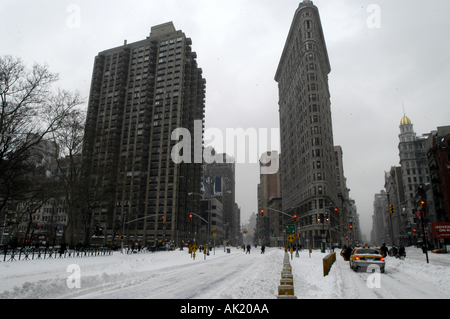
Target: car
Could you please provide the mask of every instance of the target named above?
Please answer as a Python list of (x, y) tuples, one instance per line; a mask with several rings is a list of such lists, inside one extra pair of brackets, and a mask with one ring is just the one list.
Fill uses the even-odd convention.
[[(355, 271), (359, 269), (363, 269), (367, 270), (368, 267), (372, 265), (378, 266), (381, 273), (385, 273), (385, 259), (382, 255), (381, 251), (377, 249), (373, 248), (361, 247), (356, 247), (352, 252), (349, 262), (350, 268)], [(376, 267), (372, 267), (372, 271), (376, 271)]]

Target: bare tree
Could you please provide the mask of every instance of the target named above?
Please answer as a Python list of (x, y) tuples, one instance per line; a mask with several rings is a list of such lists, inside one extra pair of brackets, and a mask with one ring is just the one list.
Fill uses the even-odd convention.
[(47, 65), (34, 64), (29, 70), (20, 59), (7, 55), (0, 57), (0, 194), (0, 213), (10, 199), (27, 192), (27, 184), (31, 183), (27, 176), (27, 167), (30, 155), (30, 150), (49, 138), (57, 130), (64, 124), (64, 120), (76, 106), (82, 103), (79, 93), (69, 94), (65, 91), (59, 90), (55, 93), (52, 89), (52, 85), (58, 80), (58, 75), (50, 72)]

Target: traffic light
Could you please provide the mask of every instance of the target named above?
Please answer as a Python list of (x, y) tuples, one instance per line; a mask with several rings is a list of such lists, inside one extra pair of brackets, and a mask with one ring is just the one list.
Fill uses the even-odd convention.
[(338, 208), (336, 206), (334, 209), (334, 212), (337, 216), (338, 212)]
[(297, 215), (292, 216), (294, 217), (294, 221), (296, 224), (297, 220)]
[(261, 209), (260, 211), (261, 213), (262, 218), (264, 215), (264, 209)]
[(189, 216), (190, 220), (191, 222), (193, 218), (192, 214), (191, 213)]
[(352, 225), (349, 225), (349, 229), (350, 231), (354, 228), (353, 227)]
[(389, 204), (389, 212), (392, 216), (393, 212), (393, 205), (391, 204)]
[(426, 203), (425, 200), (421, 200), (420, 205), (421, 203), (421, 210), (423, 210), (425, 206)]
[(212, 233), (215, 233), (216, 231), (216, 229), (214, 228), (212, 228)]

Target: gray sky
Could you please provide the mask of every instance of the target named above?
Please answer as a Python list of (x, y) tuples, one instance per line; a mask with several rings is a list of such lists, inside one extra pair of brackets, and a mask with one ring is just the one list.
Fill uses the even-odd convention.
[[(97, 0), (93, 1), (35, 0), (1, 0), (0, 33), (2, 37), (1, 54), (20, 56), (29, 67), (34, 62), (47, 63), (52, 71), (60, 74), (59, 87), (73, 91), (78, 89), (85, 98), (89, 93), (94, 57), (101, 51), (121, 45), (126, 38), (129, 44), (149, 36), (151, 26), (172, 21), (176, 28), (192, 38), (192, 48), (198, 55), (197, 61), (206, 79), (206, 128), (235, 129), (279, 128), (278, 105), (278, 89), (274, 77), (294, 14), (301, 0), (145, 0)], [(402, 102), (419, 136), (441, 126), (450, 125), (449, 89), (450, 69), (449, 58), (450, 0), (425, 1), (411, 0), (315, 0), (314, 3), (319, 9), (332, 70), (329, 77), (334, 138), (335, 145), (341, 145), (344, 153), (344, 171), (351, 196), (356, 202), (364, 233), (369, 234), (372, 224), (373, 198), (384, 186), (384, 172), (399, 164), (398, 147), (399, 122), (403, 115)], [(236, 200), (241, 209), (242, 221), (247, 221), (252, 212), (257, 212), (257, 185), (259, 181), (259, 164), (241, 164), (237, 166), (236, 187)], [(366, 11), (372, 3), (380, 9), (379, 16), (374, 10)], [(370, 23), (378, 23), (380, 27), (369, 28)], [(273, 145), (273, 149), (279, 150), (279, 145)]]

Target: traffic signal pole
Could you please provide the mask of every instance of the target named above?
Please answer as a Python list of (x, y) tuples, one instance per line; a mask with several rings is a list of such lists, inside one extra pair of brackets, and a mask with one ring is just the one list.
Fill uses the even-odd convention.
[(428, 252), (428, 246), (425, 234), (424, 221), (423, 216), (425, 213), (426, 207), (426, 203), (423, 199), (421, 202), (421, 224), (422, 228), (423, 242), (425, 246), (425, 250), (427, 263), (429, 263)]

